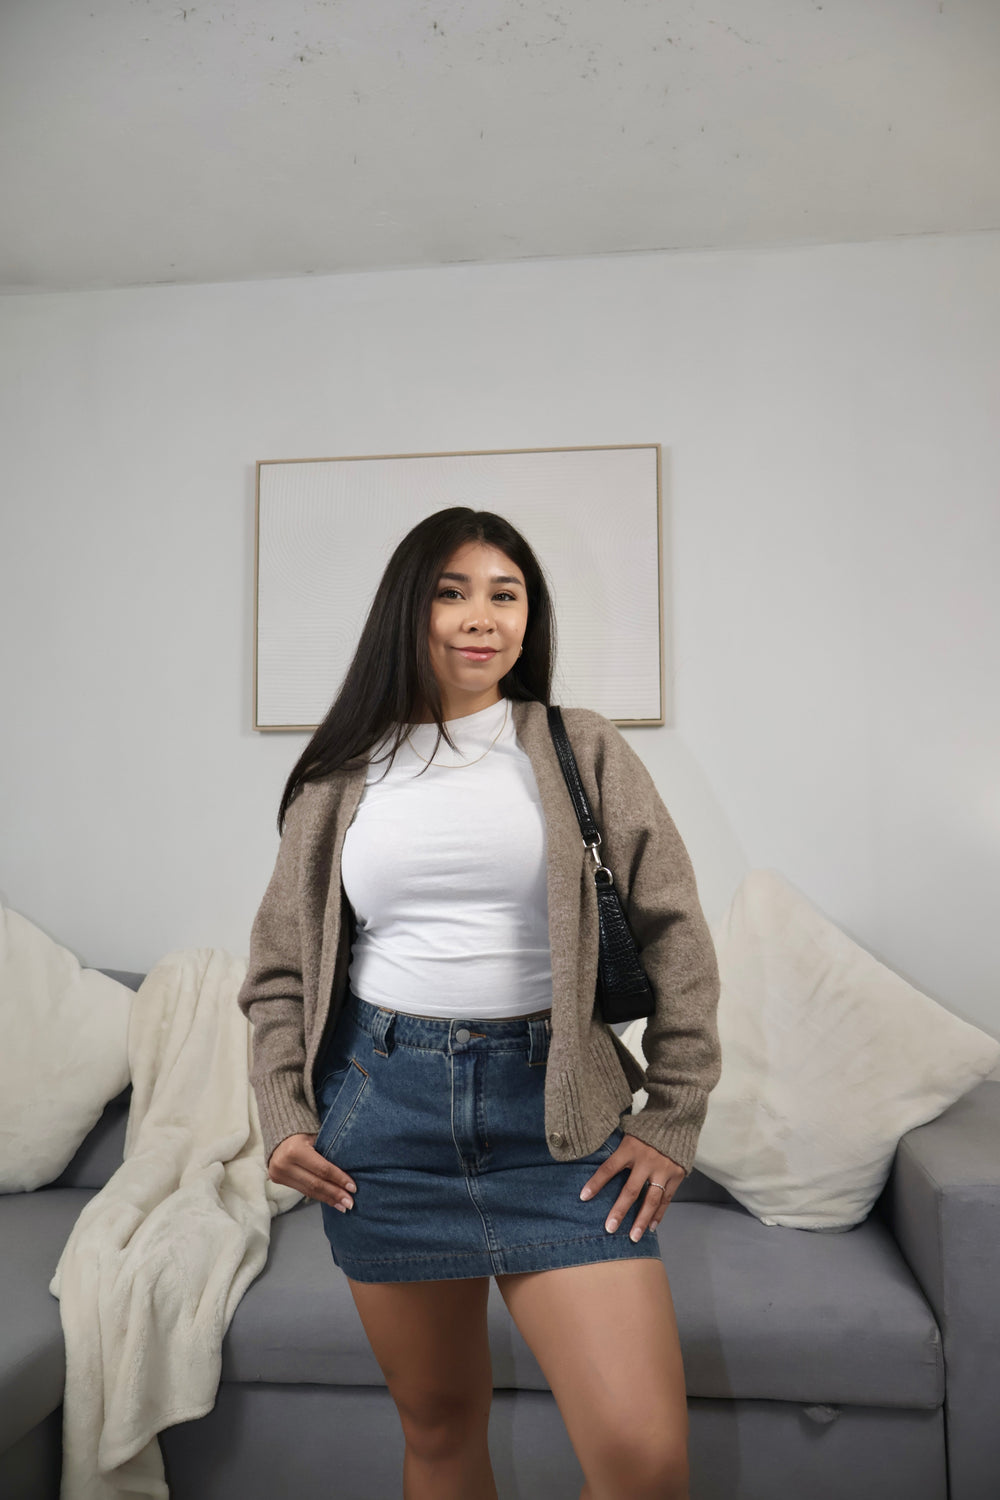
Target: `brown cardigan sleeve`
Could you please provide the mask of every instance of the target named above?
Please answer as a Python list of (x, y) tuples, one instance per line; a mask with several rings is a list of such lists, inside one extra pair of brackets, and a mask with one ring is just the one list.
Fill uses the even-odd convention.
[(641, 1041), (646, 1061), (648, 1101), (639, 1112), (624, 1119), (623, 1129), (659, 1150), (690, 1172), (710, 1093), (721, 1073), (721, 1053), (717, 1025), (719, 978), (715, 948), (699, 900), (694, 872), (686, 847), (643, 762), (610, 720), (611, 733), (604, 738), (603, 763), (597, 767), (602, 809), (598, 817), (607, 865), (611, 867), (642, 962), (656, 996), (655, 1013), (649, 1018)]
[(303, 838), (306, 828), (307, 788), (289, 805), (274, 870), (251, 928), (248, 972), (236, 1001), (253, 1026), (253, 1056), (250, 1079), (256, 1095), (267, 1159), (281, 1140), (294, 1133), (317, 1133), (320, 1123), (306, 1098), (303, 1083), (306, 1049), (304, 1031), (300, 880)]

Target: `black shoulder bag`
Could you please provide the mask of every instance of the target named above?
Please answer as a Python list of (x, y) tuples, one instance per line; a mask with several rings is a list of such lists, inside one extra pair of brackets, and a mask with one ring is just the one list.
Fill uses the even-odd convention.
[(643, 968), (610, 871), (602, 862), (598, 850), (602, 840), (586, 796), (559, 706), (547, 706), (547, 716), (554, 745), (580, 827), (583, 841), (593, 858), (599, 922), (599, 947), (596, 1003), (604, 1021), (609, 1024), (624, 1022), (654, 1014), (655, 997)]

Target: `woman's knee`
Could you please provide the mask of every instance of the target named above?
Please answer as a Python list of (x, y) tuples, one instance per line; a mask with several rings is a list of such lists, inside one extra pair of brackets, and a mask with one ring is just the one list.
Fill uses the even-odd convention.
[(366, 1332), (396, 1406), (411, 1453), (443, 1458), (477, 1440), (487, 1427), (492, 1396), (492, 1375), (487, 1328), (488, 1278), (452, 1281), (405, 1283), (351, 1283), (351, 1288)]
[(604, 1433), (596, 1434), (589, 1458), (599, 1471), (595, 1476), (599, 1494), (614, 1494), (628, 1500), (688, 1500), (689, 1468), (686, 1440), (664, 1431), (632, 1431), (622, 1428), (610, 1429)]
[(429, 1383), (403, 1388), (389, 1386), (397, 1408), (407, 1444), (412, 1453), (428, 1461), (444, 1459), (473, 1445), (485, 1441), (488, 1428), (492, 1390), (475, 1391), (437, 1388)]

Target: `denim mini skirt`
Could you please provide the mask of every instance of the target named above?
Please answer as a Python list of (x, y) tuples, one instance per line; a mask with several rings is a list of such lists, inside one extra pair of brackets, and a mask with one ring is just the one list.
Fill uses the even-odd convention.
[(349, 992), (339, 1018), (315, 1066), (316, 1096), (321, 1125), (313, 1147), (350, 1176), (356, 1185), (353, 1208), (343, 1212), (321, 1203), (325, 1232), (337, 1265), (351, 1278), (363, 1282), (394, 1282), (475, 1277), (543, 1270), (617, 1259), (660, 1258), (656, 1233), (647, 1229), (637, 1244), (628, 1238), (643, 1195), (611, 1234), (603, 1226), (627, 1173), (617, 1174), (595, 1197), (582, 1202), (580, 1188), (623, 1139), (619, 1128), (591, 1155), (562, 1163), (547, 1150), (544, 1117), (544, 1087), (550, 1035), (549, 1012), (517, 1019), (476, 1021), (411, 1015), (372, 1005)]

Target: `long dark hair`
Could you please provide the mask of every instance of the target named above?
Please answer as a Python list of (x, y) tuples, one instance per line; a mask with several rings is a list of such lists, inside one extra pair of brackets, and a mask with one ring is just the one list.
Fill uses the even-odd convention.
[(498, 685), (501, 694), (511, 699), (549, 703), (555, 642), (555, 622), (550, 593), (541, 565), (526, 540), (508, 521), (494, 513), (465, 507), (451, 507), (432, 514), (413, 527), (395, 548), (378, 586), (353, 657), (334, 702), (289, 775), (278, 810), (278, 831), (282, 832), (287, 808), (304, 783), (324, 778), (341, 769), (357, 767), (394, 730), (389, 763), (401, 743), (418, 703), (431, 713), (438, 728), (437, 745), (442, 738), (455, 749), (443, 722), (440, 692), (431, 666), (428, 641), (431, 606), (445, 561), (461, 546), (471, 542), (496, 547), (521, 569), (527, 589), (528, 615), (522, 653)]

